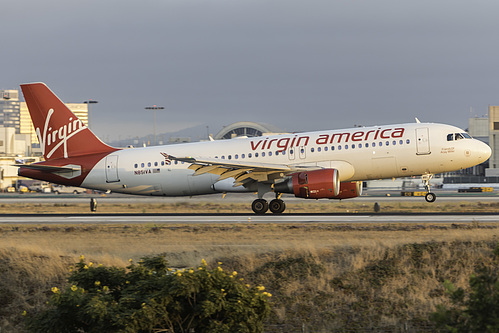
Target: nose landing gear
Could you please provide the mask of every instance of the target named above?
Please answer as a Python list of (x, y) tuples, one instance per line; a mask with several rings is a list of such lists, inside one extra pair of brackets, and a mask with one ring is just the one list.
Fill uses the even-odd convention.
[(420, 177), (422, 177), (422, 181), (424, 184), (426, 192), (427, 192), (425, 196), (425, 200), (430, 203), (434, 202), (436, 200), (436, 196), (434, 193), (430, 192), (430, 180), (432, 179), (433, 175), (434, 174), (425, 174)]

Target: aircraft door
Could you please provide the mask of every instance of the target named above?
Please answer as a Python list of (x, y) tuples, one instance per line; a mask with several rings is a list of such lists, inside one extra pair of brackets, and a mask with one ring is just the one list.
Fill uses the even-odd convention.
[(119, 181), (118, 172), (118, 155), (111, 155), (106, 157), (106, 182), (109, 183), (113, 182), (117, 182)]
[(295, 158), (296, 148), (292, 148), (294, 147), (290, 148), (287, 155), (288, 155), (289, 160), (294, 160)]
[(416, 131), (416, 137), (417, 155), (426, 155), (431, 153), (430, 149), (429, 134), (429, 128), (417, 128)]

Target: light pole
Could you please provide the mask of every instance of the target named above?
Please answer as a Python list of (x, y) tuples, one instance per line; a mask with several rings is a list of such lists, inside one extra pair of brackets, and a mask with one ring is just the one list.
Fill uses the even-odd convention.
[(161, 106), (157, 106), (155, 105), (151, 107), (145, 107), (146, 110), (153, 110), (154, 116), (153, 129), (154, 141), (154, 145), (156, 145), (156, 110), (161, 110), (165, 108)]
[(99, 101), (90, 100), (82, 102), (88, 105), (88, 113), (87, 118), (88, 126), (86, 127), (90, 128), (91, 113), (91, 109), (90, 105), (93, 104), (97, 104), (98, 102)]

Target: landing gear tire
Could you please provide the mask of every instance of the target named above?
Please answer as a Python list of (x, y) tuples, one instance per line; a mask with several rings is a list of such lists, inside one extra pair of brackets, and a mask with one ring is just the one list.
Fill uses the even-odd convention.
[(267, 201), (263, 199), (257, 199), (253, 201), (252, 206), (252, 210), (253, 210), (255, 214), (261, 215), (265, 214), (268, 210), (269, 209), (269, 205)]
[(425, 195), (425, 200), (430, 203), (435, 201), (436, 199), (436, 195), (433, 193), (430, 192)]
[(270, 202), (269, 207), (270, 211), (275, 214), (280, 214), (284, 211), (286, 207), (284, 201), (280, 199), (275, 199)]

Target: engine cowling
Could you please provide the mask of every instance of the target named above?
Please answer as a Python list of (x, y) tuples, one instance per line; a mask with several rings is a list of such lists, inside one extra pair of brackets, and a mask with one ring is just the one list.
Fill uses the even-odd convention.
[(362, 182), (358, 181), (356, 182), (342, 182), (340, 185), (340, 190), (338, 196), (331, 198), (332, 199), (345, 199), (354, 198), (360, 196), (362, 193)]
[(293, 193), (296, 197), (312, 199), (331, 198), (339, 195), (340, 191), (340, 184), (338, 170), (336, 169), (320, 169), (322, 170), (305, 171), (292, 174), (290, 178), (283, 182), (275, 184), (274, 189), (276, 192), (285, 193)]
[(292, 174), (290, 178), (283, 182), (274, 184), (274, 191), (282, 193), (292, 193), (297, 197), (309, 199), (321, 199), (325, 198), (330, 199), (343, 199), (354, 198), (361, 195), (362, 191), (362, 182), (344, 182), (340, 183), (338, 169), (320, 169), (322, 170), (305, 171)]

